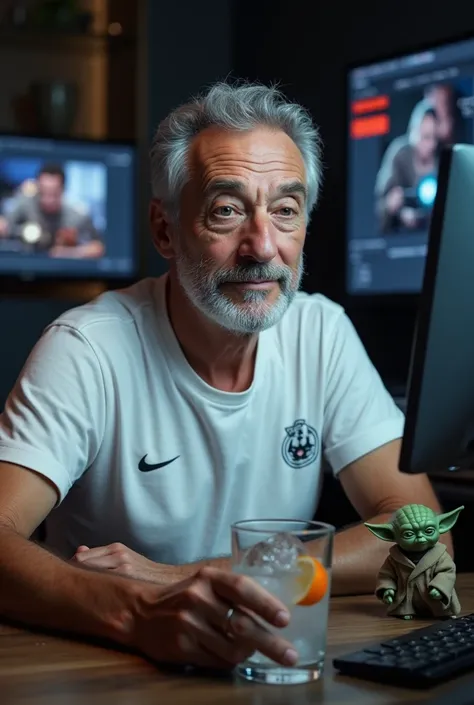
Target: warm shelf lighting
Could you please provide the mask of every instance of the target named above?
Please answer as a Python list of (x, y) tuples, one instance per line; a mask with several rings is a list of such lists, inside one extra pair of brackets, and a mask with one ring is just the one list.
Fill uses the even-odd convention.
[(122, 25), (118, 22), (113, 22), (109, 24), (108, 29), (108, 34), (111, 36), (118, 36), (122, 34), (123, 30)]

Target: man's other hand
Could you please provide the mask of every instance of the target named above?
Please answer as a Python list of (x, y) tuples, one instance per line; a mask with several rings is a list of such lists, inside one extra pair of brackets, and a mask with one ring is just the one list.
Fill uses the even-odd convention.
[(56, 246), (69, 247), (73, 247), (77, 245), (78, 236), (78, 232), (76, 228), (68, 227), (61, 227), (56, 234), (55, 243)]
[(138, 580), (145, 580), (160, 583), (160, 566), (152, 561), (137, 553), (120, 543), (114, 543), (106, 546), (91, 548), (83, 545), (79, 546), (74, 556), (73, 560), (87, 568), (111, 571)]

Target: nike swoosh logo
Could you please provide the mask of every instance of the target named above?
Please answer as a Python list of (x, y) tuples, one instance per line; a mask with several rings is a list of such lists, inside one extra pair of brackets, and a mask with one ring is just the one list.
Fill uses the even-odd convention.
[(139, 461), (138, 469), (142, 472), (147, 472), (159, 469), (164, 467), (175, 461), (175, 460), (181, 456), (177, 456), (169, 460), (160, 463), (154, 464), (148, 464), (146, 461), (147, 454)]

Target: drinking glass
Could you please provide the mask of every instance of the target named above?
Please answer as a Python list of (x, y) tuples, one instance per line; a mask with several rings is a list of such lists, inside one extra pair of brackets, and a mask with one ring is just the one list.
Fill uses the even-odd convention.
[[(289, 625), (281, 630), (266, 624), (266, 628), (273, 630), (292, 643), (299, 655), (298, 663), (292, 667), (281, 666), (257, 651), (236, 669), (237, 674), (247, 680), (271, 684), (295, 684), (318, 680), (323, 672), (325, 657), (331, 578), (333, 539), (335, 528), (331, 525), (313, 521), (268, 519), (239, 521), (232, 525), (232, 568), (234, 572), (249, 576), (282, 601), (287, 607), (291, 615)], [(310, 587), (308, 583), (308, 571), (313, 578)]]

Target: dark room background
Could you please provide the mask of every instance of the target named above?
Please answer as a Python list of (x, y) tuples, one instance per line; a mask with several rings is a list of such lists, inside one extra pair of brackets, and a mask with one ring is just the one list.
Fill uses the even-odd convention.
[(238, 38), (247, 36), (246, 40), (236, 43), (235, 63), (240, 75), (266, 80), (277, 79), (289, 95), (308, 106), (320, 127), (324, 146), (325, 177), (322, 198), (308, 235), (306, 248), (309, 270), (304, 286), (311, 291), (318, 290), (345, 304), (374, 362), (388, 384), (400, 385), (407, 379), (416, 312), (416, 301), (412, 296), (390, 301), (380, 298), (376, 304), (361, 300), (347, 300), (344, 294), (345, 111), (345, 73), (348, 65), (369, 61), (400, 52), (416, 50), (422, 45), (451, 39), (474, 30), (474, 8), (458, 1), (440, 6), (422, 0), (410, 3), (405, 1), (395, 3), (364, 3), (357, 5), (339, 2), (325, 3), (300, 2), (290, 6), (280, 2), (264, 2), (259, 4), (259, 18), (250, 22), (252, 3), (239, 2), (235, 26)]
[[(203, 3), (198, 13), (192, 10), (193, 3), (175, 3), (164, 12), (150, 5), (150, 28), (155, 27), (156, 39), (149, 47), (149, 113), (152, 127), (175, 104), (213, 80), (229, 76), (278, 83), (289, 97), (301, 102), (309, 109), (320, 128), (324, 147), (325, 174), (322, 198), (309, 230), (306, 247), (308, 273), (303, 284), (306, 290), (321, 292), (345, 305), (371, 357), (387, 384), (403, 385), (407, 380), (416, 315), (416, 296), (373, 302), (347, 300), (344, 294), (345, 94), (345, 73), (347, 65), (382, 58), (392, 53), (416, 51), (421, 45), (453, 39), (474, 30), (474, 8), (457, 0), (440, 9), (426, 1), (352, 5), (340, 2), (326, 3), (303, 0), (293, 4), (274, 1), (229, 0)], [(463, 538), (474, 529), (474, 508), (464, 488), (439, 481), (435, 487), (446, 510), (463, 503), (467, 505), (454, 532), (458, 570), (472, 570), (472, 557)], [(342, 527), (358, 519), (337, 482), (326, 475), (317, 517)], [(156, 271), (160, 263), (150, 255), (150, 271)], [(160, 30), (166, 24), (167, 32)]]
[[(403, 381), (407, 374), (416, 303), (412, 300), (367, 306), (365, 302), (355, 303), (344, 300), (344, 82), (346, 65), (355, 62), (376, 59), (392, 52), (416, 49), (421, 44), (453, 38), (474, 28), (474, 8), (457, 0), (439, 10), (429, 2), (352, 5), (339, 2), (325, 3), (302, 0), (292, 5), (274, 0), (208, 0), (198, 5), (192, 0), (177, 0), (171, 4), (150, 2), (141, 4), (139, 38), (142, 59), (137, 71), (142, 97), (138, 106), (143, 158), (154, 127), (169, 109), (214, 80), (231, 76), (277, 82), (290, 97), (302, 102), (309, 108), (320, 127), (324, 145), (325, 176), (321, 202), (310, 228), (306, 247), (308, 274), (303, 286), (310, 291), (319, 290), (346, 305), (373, 360), (387, 381)], [(2, 325), (0, 400), (1, 406), (30, 349), (46, 324), (76, 302), (59, 294), (52, 298), (10, 298), (3, 293), (0, 299), (0, 318)], [(143, 194), (140, 234), (143, 244), (144, 274), (162, 272), (163, 265), (147, 243), (146, 214), (147, 175), (145, 163), (141, 188)]]
[[(135, 91), (122, 94), (123, 75), (132, 71), (132, 67), (118, 65), (112, 85), (117, 105), (134, 102), (135, 132), (141, 155), (139, 234), (141, 245), (144, 277), (164, 272), (164, 264), (153, 251), (149, 242), (146, 221), (148, 190), (147, 151), (154, 128), (169, 110), (216, 79), (239, 78), (278, 83), (289, 97), (303, 103), (309, 109), (320, 128), (324, 147), (325, 174), (321, 201), (309, 229), (306, 248), (308, 270), (303, 287), (310, 292), (320, 291), (345, 305), (372, 359), (387, 383), (403, 383), (407, 377), (417, 301), (411, 297), (389, 301), (379, 297), (378, 303), (346, 300), (344, 292), (345, 94), (345, 71), (349, 64), (380, 59), (391, 53), (416, 51), (421, 45), (453, 39), (474, 29), (474, 6), (457, 0), (439, 6), (425, 1), (412, 2), (349, 4), (340, 1), (326, 3), (307, 0), (289, 3), (272, 0), (178, 0), (168, 3), (144, 0), (131, 4), (121, 1), (127, 12), (136, 7), (136, 34)], [(40, 297), (27, 288), (21, 296), (8, 294), (0, 281), (1, 360), (0, 409), (28, 354), (44, 327), (63, 311), (81, 302), (63, 290), (56, 287)], [(343, 497), (331, 488), (331, 523), (343, 523), (353, 518)], [(459, 523), (459, 531), (468, 531), (467, 517)], [(117, 8), (119, 2), (110, 0), (110, 6)], [(455, 492), (451, 502), (458, 503)]]

